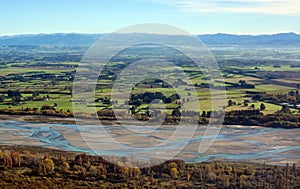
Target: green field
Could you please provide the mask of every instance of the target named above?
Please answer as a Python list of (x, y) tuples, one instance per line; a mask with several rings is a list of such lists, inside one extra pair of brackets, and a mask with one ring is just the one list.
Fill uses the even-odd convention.
[[(265, 114), (271, 114), (276, 112), (283, 107), (279, 104), (286, 101), (274, 102), (259, 100), (253, 100), (250, 93), (260, 93), (264, 92), (269, 94), (276, 95), (289, 94), (291, 90), (297, 91), (296, 84), (300, 84), (300, 79), (295, 72), (300, 71), (300, 67), (291, 67), (292, 63), (288, 64), (273, 63), (272, 61), (265, 63), (249, 64), (247, 60), (241, 59), (242, 63), (235, 63), (235, 59), (231, 62), (227, 60), (231, 58), (240, 56), (239, 50), (232, 50), (224, 52), (220, 64), (222, 71), (222, 75), (216, 75), (215, 71), (204, 68), (200, 69), (194, 65), (189, 63), (183, 62), (181, 68), (178, 64), (180, 56), (175, 56), (176, 65), (168, 67), (162, 67), (157, 70), (152, 70), (163, 74), (158, 79), (165, 80), (180, 81), (177, 79), (183, 79), (189, 83), (185, 84), (179, 82), (175, 88), (170, 82), (168, 87), (155, 83), (150, 84), (151, 80), (133, 84), (131, 95), (149, 92), (159, 92), (168, 97), (178, 93), (185, 98), (180, 101), (188, 101), (192, 91), (196, 91), (198, 100), (193, 99), (189, 103), (185, 102), (189, 110), (199, 112), (212, 110), (212, 101), (221, 109), (226, 108), (227, 111), (236, 110), (248, 110), (252, 104), (259, 109), (261, 103), (265, 103), (266, 109), (262, 112)], [(71, 94), (72, 92), (72, 80), (75, 76), (76, 66), (80, 63), (75, 61), (55, 61), (51, 62), (43, 61), (28, 61), (24, 61), (13, 63), (12, 62), (4, 63), (0, 69), (0, 77), (2, 77), (0, 88), (0, 92), (3, 96), (0, 105), (0, 109), (21, 110), (25, 108), (35, 108), (39, 109), (44, 105), (49, 105), (54, 107), (56, 111), (73, 111)], [(128, 55), (119, 55), (125, 59), (121, 58), (111, 62), (106, 66), (102, 75), (97, 82), (95, 98), (110, 99), (112, 95), (123, 92), (121, 88), (112, 90), (115, 76), (123, 69), (127, 66), (129, 60), (141, 56), (130, 54)], [(99, 101), (95, 103), (91, 102), (86, 103), (87, 108), (93, 106), (98, 110), (112, 108), (112, 102), (104, 103)], [(8, 96), (8, 91), (20, 91), (21, 96), (18, 103), (14, 102), (13, 98)], [(180, 107), (175, 100), (165, 105), (169, 112)], [(149, 104), (143, 103), (135, 109), (138, 113), (148, 109)], [(206, 84), (209, 84), (217, 89), (212, 93)], [(40, 94), (35, 99), (31, 99), (35, 91)], [(228, 100), (232, 100), (235, 104), (231, 106), (227, 106)], [(225, 92), (217, 88), (221, 86), (227, 87)], [(246, 87), (240, 82), (243, 82), (254, 87)], [(82, 67), (81, 71), (87, 71), (91, 69)], [(84, 99), (86, 94), (83, 93), (78, 96)], [(86, 111), (84, 106), (80, 106), (80, 111)], [(245, 100), (249, 102), (247, 107), (243, 104)], [(135, 80), (135, 76), (131, 74), (130, 79)], [(294, 113), (299, 111), (297, 109), (291, 108)], [(165, 56), (171, 52), (164, 50)], [(260, 54), (259, 52), (251, 51), (250, 55), (256, 53)], [(122, 98), (118, 104), (124, 103)], [(263, 49), (265, 53), (270, 49)], [(226, 59), (226, 64), (221, 62)], [(282, 73), (282, 77), (278, 78), (278, 76)], [(148, 51), (147, 58), (150, 56)], [(274, 53), (272, 50), (270, 54)]]

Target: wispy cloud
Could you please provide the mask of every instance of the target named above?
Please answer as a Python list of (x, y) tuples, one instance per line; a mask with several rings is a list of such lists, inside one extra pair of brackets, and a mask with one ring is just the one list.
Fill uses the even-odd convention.
[(300, 15), (300, 0), (153, 0), (157, 2), (166, 3), (170, 5), (175, 6), (181, 10), (191, 12), (200, 12), (204, 13), (215, 12), (222, 12), (245, 13), (261, 13), (268, 14), (291, 15)]

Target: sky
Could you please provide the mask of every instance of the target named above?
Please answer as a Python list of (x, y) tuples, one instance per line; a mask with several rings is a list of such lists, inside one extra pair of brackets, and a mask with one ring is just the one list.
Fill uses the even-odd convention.
[(23, 34), (54, 33), (110, 33), (127, 26), (145, 23), (157, 23), (173, 25), (181, 29), (194, 34), (215, 33), (254, 34), (264, 34), (290, 32), (300, 33), (300, 0), (0, 0), (0, 36)]

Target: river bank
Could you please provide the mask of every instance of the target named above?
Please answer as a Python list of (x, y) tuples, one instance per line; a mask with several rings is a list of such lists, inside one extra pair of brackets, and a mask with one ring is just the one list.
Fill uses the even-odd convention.
[[(179, 146), (185, 145), (184, 149), (175, 157), (191, 163), (216, 160), (249, 161), (251, 162), (262, 163), (266, 162), (270, 164), (283, 165), (286, 163), (293, 162), (300, 164), (300, 129), (288, 129), (268, 128), (256, 126), (223, 126), (220, 131), (216, 131), (215, 133), (205, 134), (205, 128), (197, 128), (190, 138), (169, 139), (177, 129), (173, 126), (163, 125), (152, 132), (149, 132), (142, 127), (134, 127), (128, 124), (127, 128), (119, 125), (93, 126), (88, 125), (79, 127), (77, 124), (27, 122), (20, 118), (22, 121), (0, 120), (0, 144), (13, 145), (19, 145), (26, 144), (34, 146), (50, 147), (62, 150), (92, 153), (102, 155), (111, 155), (124, 156), (154, 154), (160, 151), (172, 151), (178, 149)], [(204, 152), (200, 154), (198, 152), (201, 142), (207, 139), (213, 140), (212, 145)], [(144, 149), (137, 154), (132, 150), (117, 150), (118, 146), (112, 144), (114, 140), (116, 144), (125, 145), (133, 148)], [(187, 135), (191, 127), (187, 125), (185, 131), (180, 133), (183, 136)], [(165, 141), (169, 143), (165, 146), (161, 146), (153, 147), (160, 144)], [(104, 131), (109, 138), (101, 137)]]

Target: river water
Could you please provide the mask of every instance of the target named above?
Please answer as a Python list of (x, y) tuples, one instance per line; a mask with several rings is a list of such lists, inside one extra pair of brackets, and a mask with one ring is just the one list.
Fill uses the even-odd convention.
[[(203, 139), (212, 136), (202, 136), (206, 128), (198, 128), (192, 138), (188, 140), (187, 144), (184, 149), (176, 157), (186, 160), (188, 162), (200, 162), (210, 160), (226, 160), (248, 162), (255, 162), (273, 164), (284, 164), (287, 162), (300, 164), (300, 129), (286, 129), (240, 126), (223, 126), (215, 141), (207, 151), (199, 154), (198, 149), (200, 143)], [(127, 150), (122, 149), (118, 150), (111, 150), (111, 141), (101, 139), (101, 148), (92, 150), (89, 148), (96, 144), (99, 146), (96, 139), (100, 135), (95, 135), (96, 132), (93, 127), (78, 128), (73, 124), (36, 123), (4, 120), (0, 120), (0, 144), (19, 145), (29, 145), (49, 147), (65, 150), (84, 152), (94, 154), (107, 155), (124, 156), (133, 155)], [(174, 131), (171, 126), (156, 129), (156, 135), (146, 133), (138, 134), (126, 131), (118, 125), (111, 125), (104, 127), (108, 134), (117, 141), (127, 145), (136, 147), (139, 149), (143, 149), (143, 153), (147, 153), (148, 147), (152, 145), (160, 142), (172, 134)], [(177, 148), (181, 141), (174, 141), (168, 145), (168, 150)], [(160, 146), (157, 145), (154, 150), (159, 151)], [(134, 137), (140, 137), (136, 140), (130, 140)], [(88, 139), (84, 138), (86, 136), (92, 136)]]

